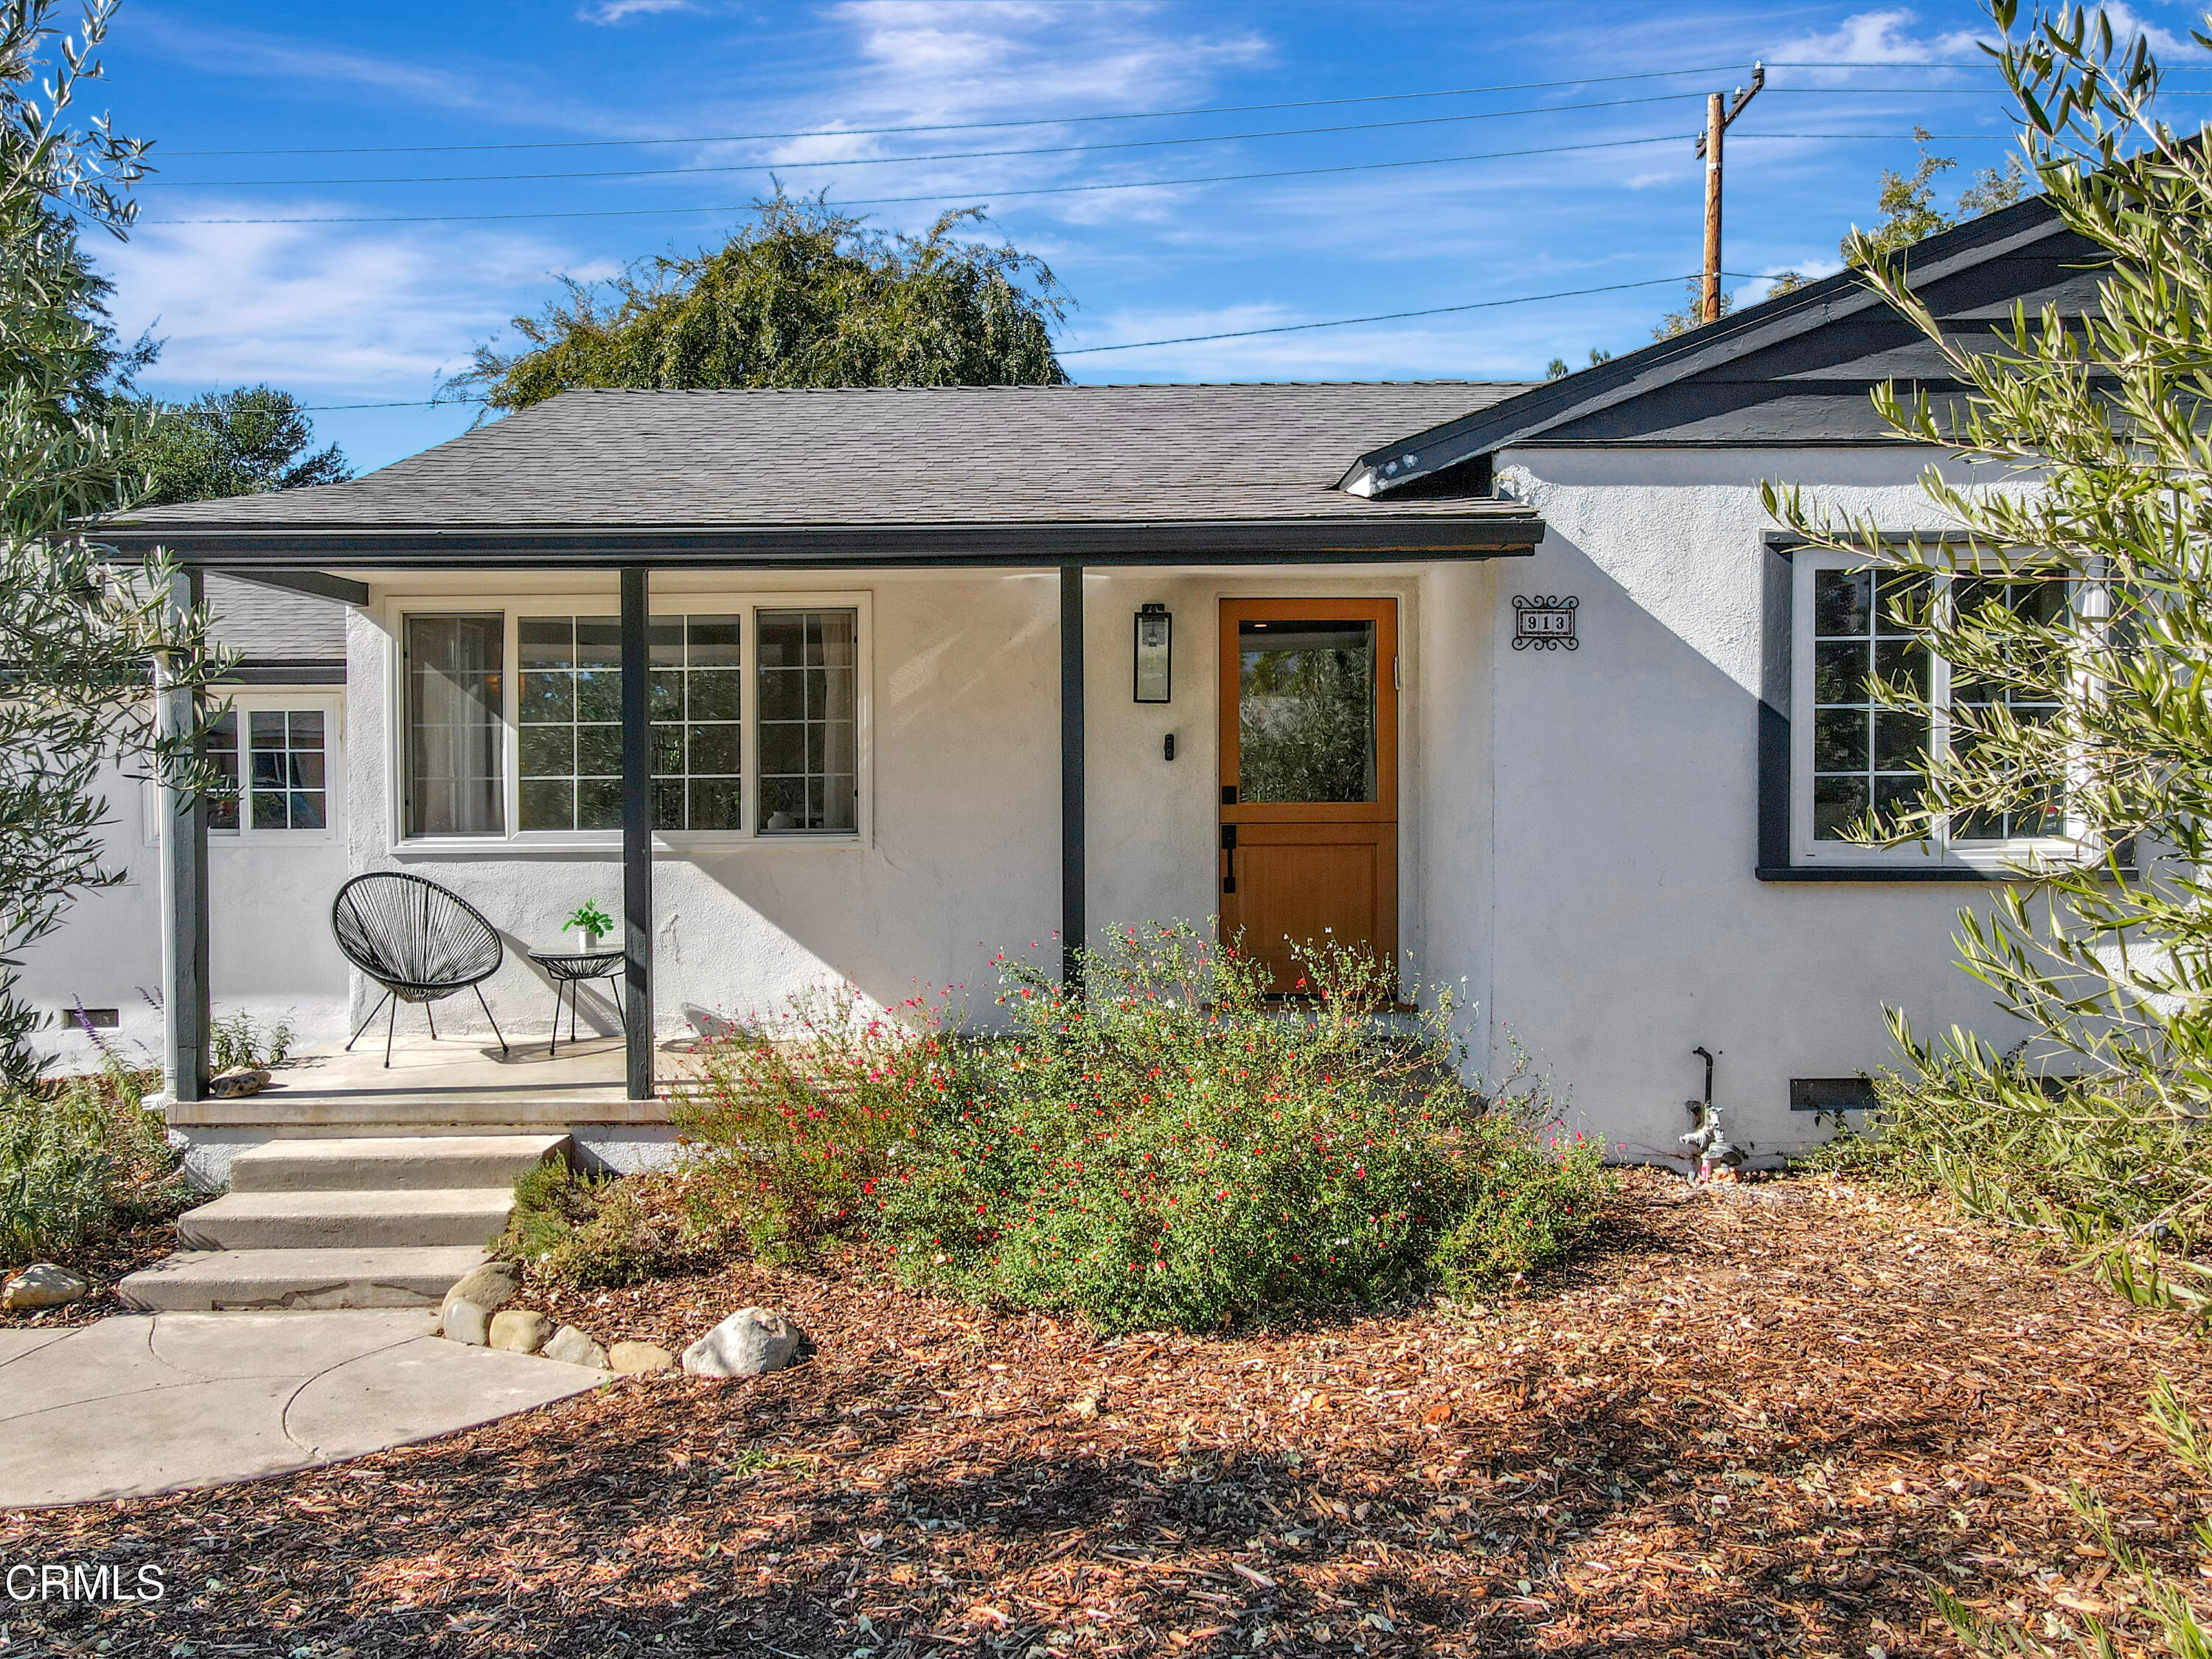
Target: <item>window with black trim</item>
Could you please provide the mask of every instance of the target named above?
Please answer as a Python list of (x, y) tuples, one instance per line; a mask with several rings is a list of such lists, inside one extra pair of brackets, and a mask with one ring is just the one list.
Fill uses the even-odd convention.
[[(1927, 842), (1883, 849), (1850, 839), (1870, 808), (1884, 812), (1909, 808), (1920, 799), (1926, 759), (1942, 745), (1965, 739), (1949, 717), (1951, 710), (1986, 707), (1999, 698), (2024, 722), (2055, 719), (2059, 706), (1960, 675), (1916, 638), (1907, 619), (1931, 612), (1951, 617), (1997, 605), (2042, 623), (2057, 619), (2070, 599), (2069, 582), (2013, 572), (1930, 575), (1873, 568), (1847, 554), (1802, 551), (1792, 560), (1789, 791), (1790, 862), (1807, 867), (1996, 869), (2028, 857), (2079, 857), (2081, 826), (2067, 818), (2063, 779), (2055, 779), (2046, 801), (2030, 812), (1937, 820)], [(1929, 706), (1919, 713), (1880, 708), (1870, 688), (1875, 678), (1915, 690)]]

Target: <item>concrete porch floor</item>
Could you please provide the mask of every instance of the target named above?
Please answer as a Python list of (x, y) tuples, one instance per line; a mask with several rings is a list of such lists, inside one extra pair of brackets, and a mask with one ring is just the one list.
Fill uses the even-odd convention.
[(497, 1043), (472, 1034), (434, 1039), (421, 1032), (398, 1038), (386, 1066), (381, 1033), (366, 1033), (349, 1054), (337, 1045), (296, 1054), (273, 1072), (270, 1084), (255, 1097), (168, 1106), (168, 1121), (175, 1126), (290, 1123), (399, 1123), (431, 1117), (446, 1122), (517, 1124), (543, 1121), (658, 1122), (665, 1121), (666, 1096), (687, 1085), (692, 1074), (682, 1040), (662, 1043), (657, 1056), (655, 1099), (631, 1100), (626, 1086), (624, 1045), (621, 1036), (586, 1036), (572, 1043), (564, 1035), (556, 1053), (546, 1037), (517, 1040), (504, 1055)]

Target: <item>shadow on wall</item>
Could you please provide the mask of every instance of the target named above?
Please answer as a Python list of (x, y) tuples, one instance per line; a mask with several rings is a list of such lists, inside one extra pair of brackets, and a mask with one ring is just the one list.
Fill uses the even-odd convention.
[[(1782, 564), (1754, 532), (1705, 528), (1651, 511), (1678, 526), (1695, 568), (1639, 600), (1574, 540), (1553, 528), (1529, 565), (1512, 573), (1500, 606), (1495, 765), (1497, 902), (1492, 1019), (1511, 1028), (1540, 1064), (1572, 1085), (1576, 1118), (1630, 1154), (1673, 1147), (1701, 1082), (1700, 1044), (1722, 1053), (1714, 1098), (1728, 1110), (1731, 1136), (1771, 1151), (1820, 1138), (1788, 1105), (1790, 1078), (1846, 1076), (1892, 1061), (1885, 1003), (1936, 1024), (2000, 1025), (1987, 991), (1955, 967), (1955, 914), (1982, 890), (1945, 884), (1783, 884), (1756, 879), (1759, 697), (1715, 662), (1712, 652), (1733, 653), (1765, 671), (1787, 696), (1786, 615), (1763, 611), (1767, 562)], [(1511, 650), (1511, 593), (1577, 595), (1577, 651)], [(1658, 603), (1677, 607), (1674, 625), (1654, 612)], [(1708, 635), (1702, 649), (1681, 629)]]

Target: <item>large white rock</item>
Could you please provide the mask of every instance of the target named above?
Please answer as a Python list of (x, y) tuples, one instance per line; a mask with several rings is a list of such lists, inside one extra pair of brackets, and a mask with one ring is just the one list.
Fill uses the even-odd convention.
[(687, 1348), (682, 1358), (683, 1369), (689, 1374), (714, 1378), (745, 1377), (782, 1369), (794, 1361), (804, 1339), (803, 1332), (780, 1313), (753, 1306), (735, 1312)]
[(605, 1350), (580, 1329), (571, 1325), (562, 1325), (539, 1351), (542, 1357), (569, 1364), (604, 1370), (608, 1368), (608, 1357)]
[(88, 1279), (54, 1263), (42, 1262), (27, 1266), (8, 1280), (3, 1290), (0, 1290), (0, 1305), (12, 1310), (25, 1310), (68, 1304), (87, 1295), (92, 1288)]
[(488, 1346), (491, 1316), (516, 1295), (519, 1283), (515, 1268), (500, 1261), (481, 1263), (454, 1283), (446, 1294), (441, 1310), (441, 1329), (448, 1339), (472, 1346)]
[(488, 1346), (490, 1310), (465, 1298), (449, 1295), (442, 1307), (441, 1329), (448, 1340), (472, 1346)]

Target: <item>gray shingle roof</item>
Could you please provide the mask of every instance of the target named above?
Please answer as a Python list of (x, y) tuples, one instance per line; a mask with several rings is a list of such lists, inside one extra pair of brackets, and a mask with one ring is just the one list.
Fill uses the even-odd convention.
[(269, 662), (343, 662), (345, 656), (345, 609), (342, 604), (300, 593), (290, 592), (211, 573), (206, 579), (205, 594), (216, 640), (244, 653), (247, 665)]
[(1123, 523), (1416, 517), (1525, 509), (1470, 501), (1365, 502), (1333, 488), (1363, 451), (1486, 407), (1522, 389), (1516, 383), (1406, 382), (1254, 385), (741, 391), (570, 392), (346, 483), (149, 510), (115, 521), (134, 531), (402, 529), (411, 526), (690, 526)]

